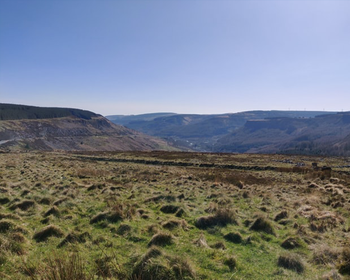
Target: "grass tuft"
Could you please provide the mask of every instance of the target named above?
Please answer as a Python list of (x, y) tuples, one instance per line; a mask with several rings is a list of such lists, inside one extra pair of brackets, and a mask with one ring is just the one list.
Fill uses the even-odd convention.
[(279, 256), (278, 261), (278, 266), (291, 270), (295, 271), (298, 273), (303, 273), (305, 270), (305, 266), (303, 261), (299, 255), (291, 253), (286, 253), (284, 254)]
[(42, 242), (47, 240), (50, 237), (63, 237), (64, 234), (62, 230), (58, 227), (54, 225), (48, 225), (39, 231), (34, 234), (33, 239), (34, 239), (38, 242)]

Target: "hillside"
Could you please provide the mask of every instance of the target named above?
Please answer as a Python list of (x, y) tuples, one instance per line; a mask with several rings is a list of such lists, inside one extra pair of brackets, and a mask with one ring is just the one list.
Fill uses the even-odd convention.
[(84, 110), (67, 108), (52, 108), (31, 106), (11, 104), (0, 104), (0, 120), (10, 120), (33, 119), (45, 119), (52, 118), (71, 117), (73, 116), (84, 119), (91, 119), (92, 117), (96, 117), (100, 115), (98, 115), (92, 112)]
[(148, 150), (171, 149), (165, 141), (149, 136), (143, 134), (115, 124), (100, 115), (91, 112), (76, 109), (54, 108), (45, 108), (16, 105), (1, 104), (0, 137), (0, 149), (11, 150), (55, 150), (78, 151), (96, 151), (137, 150)]
[(350, 112), (342, 113), (322, 115), (314, 118), (275, 118), (259, 120), (253, 120), (247, 121), (243, 127), (232, 133), (219, 139), (212, 149), (222, 152), (237, 152), (260, 153), (285, 153), (302, 154), (325, 155), (350, 155)]
[[(250, 111), (246, 112), (228, 114), (212, 115), (177, 114), (166, 116), (162, 116), (151, 119), (145, 119), (140, 116), (137, 121), (135, 116), (125, 116), (122, 123), (127, 127), (150, 135), (164, 138), (168, 141), (172, 141), (176, 145), (181, 145), (199, 151), (209, 151), (213, 152), (220, 151), (234, 151), (233, 147), (226, 147), (224, 143), (217, 144), (218, 140), (227, 136), (234, 135), (234, 133), (245, 126), (247, 122), (254, 120), (262, 120), (270, 118), (291, 118), (296, 119), (300, 118), (307, 119), (324, 114), (335, 114), (330, 112), (310, 111)], [(113, 116), (106, 116), (116, 123), (120, 122), (120, 120), (111, 118)]]

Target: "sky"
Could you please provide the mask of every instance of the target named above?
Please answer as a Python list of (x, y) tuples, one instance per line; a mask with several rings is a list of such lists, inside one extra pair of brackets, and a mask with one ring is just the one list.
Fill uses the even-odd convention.
[(231, 113), (252, 110), (301, 110), (350, 111), (350, 1), (252, 0), (52, 0), (0, 0), (0, 103), (9, 103), (55, 107), (65, 107), (85, 109), (104, 115), (137, 114), (156, 112), (166, 112), (208, 114)]

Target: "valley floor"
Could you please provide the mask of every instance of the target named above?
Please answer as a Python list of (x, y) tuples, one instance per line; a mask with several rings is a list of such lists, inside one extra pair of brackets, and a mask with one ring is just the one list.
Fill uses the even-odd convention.
[[(350, 269), (350, 163), (348, 158), (271, 155), (184, 153), (178, 152), (143, 152), (31, 153), (0, 153), (0, 279), (154, 279), (349, 279)], [(317, 163), (320, 168), (314, 168), (311, 163)]]

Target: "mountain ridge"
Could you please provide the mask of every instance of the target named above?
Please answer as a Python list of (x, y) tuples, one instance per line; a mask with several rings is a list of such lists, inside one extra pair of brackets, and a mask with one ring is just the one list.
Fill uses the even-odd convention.
[(0, 104), (0, 113), (2, 117), (0, 121), (0, 149), (13, 151), (36, 150), (55, 151), (53, 150), (76, 151), (126, 151), (139, 150), (143, 151), (148, 150), (169, 150), (173, 149), (166, 141), (150, 136), (144, 134), (113, 123), (101, 115), (88, 111), (78, 109), (62, 108), (52, 108), (10, 104)]

